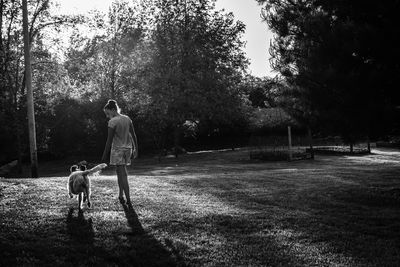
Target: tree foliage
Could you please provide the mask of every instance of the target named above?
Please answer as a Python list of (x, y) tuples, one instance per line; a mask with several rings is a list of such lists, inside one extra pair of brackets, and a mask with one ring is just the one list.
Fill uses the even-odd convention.
[[(185, 138), (194, 141), (204, 136), (232, 134), (238, 129), (245, 127), (247, 116), (247, 96), (241, 84), (248, 63), (243, 51), (244, 44), (242, 37), (245, 27), (230, 14), (215, 10), (214, 1), (179, 0), (157, 1), (146, 0), (138, 1), (114, 0), (106, 14), (94, 10), (84, 17), (54, 15), (51, 0), (35, 0), (29, 2), (33, 80), (39, 156), (43, 150), (61, 156), (72, 154), (96, 153), (104, 145), (107, 125), (102, 108), (108, 98), (116, 99), (124, 112), (134, 120), (142, 148), (167, 148)], [(12, 159), (18, 154), (22, 157), (27, 149), (26, 106), (22, 54), (20, 1), (1, 1), (1, 40), (0, 44), (1, 72), (0, 113), (2, 149), (9, 158), (1, 158), (0, 162)], [(20, 147), (15, 154), (15, 144)], [(64, 39), (67, 33), (70, 39)]]
[(245, 29), (244, 24), (234, 20), (233, 14), (223, 14), (214, 10), (214, 1), (194, 1), (190, 0), (174, 1), (157, 1), (156, 6), (158, 11), (155, 17), (155, 28), (152, 37), (154, 51), (150, 68), (149, 93), (152, 105), (160, 107), (158, 116), (162, 116), (171, 130), (178, 131), (186, 121), (209, 126), (212, 130), (214, 125), (229, 124), (233, 122), (232, 118), (239, 118), (242, 110), (242, 96), (238, 89), (238, 85), (247, 65), (247, 61), (244, 55), (241, 36)]
[[(26, 146), (27, 127), (26, 114), (26, 103), (25, 80), (23, 60), (22, 21), (22, 13), (21, 2), (16, 0), (6, 1), (2, 0), (0, 3), (0, 12), (1, 14), (0, 25), (0, 122), (1, 126), (0, 143), (1, 150), (4, 152), (0, 159), (0, 163), (10, 159), (8, 157), (21, 159)], [(35, 0), (29, 2), (28, 6), (29, 24), (29, 33), (31, 48), (32, 60), (34, 96), (38, 109), (38, 114), (47, 109), (40, 105), (46, 105), (46, 98), (51, 88), (50, 84), (58, 70), (59, 63), (55, 61), (43, 42), (48, 36), (46, 36), (46, 30), (51, 28), (59, 30), (61, 25), (74, 24), (80, 20), (80, 16), (64, 16), (54, 15), (49, 12), (51, 5), (50, 0)], [(41, 144), (45, 143), (45, 137), (43, 125), (39, 118), (38, 125), (38, 138), (44, 138), (39, 141), (39, 150)]]
[(287, 108), (295, 115), (329, 133), (339, 133), (352, 142), (363, 136), (379, 136), (398, 126), (392, 125), (395, 121), (395, 111), (399, 104), (395, 78), (400, 73), (399, 60), (400, 54), (393, 44), (400, 31), (395, 25), (396, 15), (400, 9), (399, 1), (378, 2), (374, 1), (280, 0), (270, 0), (268, 1), (257, 1), (265, 4), (264, 16), (269, 26), (276, 33), (271, 49), (273, 68), (281, 73), (288, 85), (282, 89)]

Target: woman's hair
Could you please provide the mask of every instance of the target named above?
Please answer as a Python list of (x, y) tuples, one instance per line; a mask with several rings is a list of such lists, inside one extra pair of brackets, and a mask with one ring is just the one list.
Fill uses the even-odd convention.
[(110, 99), (104, 107), (104, 110), (114, 110), (118, 112), (119, 114), (120, 110), (120, 109), (116, 101), (111, 99)]

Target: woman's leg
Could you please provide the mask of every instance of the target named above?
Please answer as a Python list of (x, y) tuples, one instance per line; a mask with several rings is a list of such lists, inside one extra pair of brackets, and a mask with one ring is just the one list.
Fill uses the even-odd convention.
[(127, 170), (126, 165), (124, 165), (122, 166), (123, 170), (123, 181), (122, 179), (123, 183), (123, 187), (125, 194), (128, 205), (131, 202), (130, 197), (130, 191), (129, 184), (127, 178), (128, 174), (127, 176)]
[(123, 175), (121, 171), (120, 165), (117, 165), (116, 168), (117, 177), (118, 181), (119, 191), (119, 198), (122, 199), (123, 197), (123, 186), (122, 177)]
[[(117, 168), (117, 173), (119, 173), (118, 177), (118, 181), (122, 188), (123, 192), (124, 192), (128, 203), (130, 203), (130, 199), (129, 184), (127, 178), (127, 170), (125, 165), (118, 165)], [(121, 191), (120, 192), (121, 194)]]

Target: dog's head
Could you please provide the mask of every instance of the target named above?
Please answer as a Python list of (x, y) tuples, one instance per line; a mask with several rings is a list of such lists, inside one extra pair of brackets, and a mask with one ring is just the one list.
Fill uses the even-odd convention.
[(77, 171), (84, 171), (88, 168), (86, 168), (87, 163), (86, 161), (82, 161), (78, 163), (74, 165), (73, 164), (70, 168), (70, 171), (71, 173)]

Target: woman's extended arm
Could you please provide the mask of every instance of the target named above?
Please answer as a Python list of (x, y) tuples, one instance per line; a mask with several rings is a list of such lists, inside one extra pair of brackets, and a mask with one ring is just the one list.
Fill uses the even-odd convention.
[(138, 154), (138, 146), (137, 139), (134, 128), (132, 123), (130, 123), (130, 125), (129, 129), (133, 142), (134, 149), (133, 153), (133, 157), (136, 158), (137, 158)]
[(110, 153), (112, 143), (115, 132), (115, 128), (112, 128), (108, 127), (108, 135), (104, 151), (102, 157), (102, 162), (107, 162), (107, 159)]

